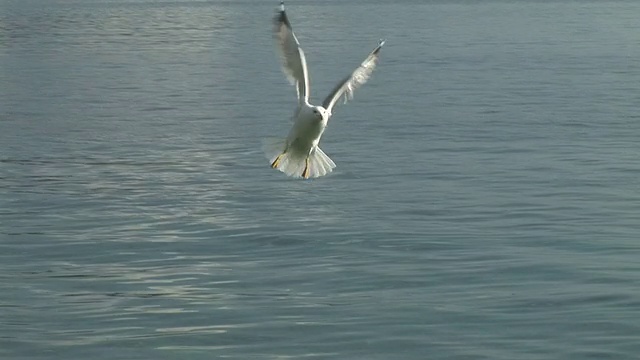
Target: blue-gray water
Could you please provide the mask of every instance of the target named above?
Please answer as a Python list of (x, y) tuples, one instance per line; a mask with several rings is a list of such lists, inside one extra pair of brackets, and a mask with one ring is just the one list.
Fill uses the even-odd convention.
[(281, 73), (269, 29), (277, 1), (217, 1), (203, 2), (6, 0), (0, 8), (0, 358), (14, 360), (73, 359), (527, 359), (637, 359), (640, 352), (640, 21), (640, 3), (632, 1), (495, 1), (441, 2), (289, 1), (288, 11), (311, 66), (313, 100), (319, 102), (336, 82), (360, 63), (381, 37), (387, 39), (379, 68), (350, 104), (337, 107), (321, 145), (339, 166), (330, 176), (311, 181), (292, 180), (271, 169), (259, 150), (262, 137), (286, 135), (296, 95)]

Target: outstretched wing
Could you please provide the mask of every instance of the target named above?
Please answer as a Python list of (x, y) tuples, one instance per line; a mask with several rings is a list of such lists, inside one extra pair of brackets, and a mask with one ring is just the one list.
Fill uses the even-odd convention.
[(279, 10), (274, 19), (274, 30), (278, 48), (283, 65), (283, 70), (288, 79), (291, 84), (296, 86), (298, 97), (300, 103), (308, 102), (309, 96), (309, 81), (305, 56), (293, 31), (284, 8), (284, 2), (281, 2)]
[(380, 51), (385, 42), (384, 40), (380, 40), (378, 45), (361, 64), (354, 72), (342, 80), (332, 91), (323, 102), (323, 106), (327, 111), (331, 113), (332, 109), (341, 97), (344, 97), (344, 103), (353, 98), (353, 94), (354, 90), (366, 82), (370, 77), (378, 62)]

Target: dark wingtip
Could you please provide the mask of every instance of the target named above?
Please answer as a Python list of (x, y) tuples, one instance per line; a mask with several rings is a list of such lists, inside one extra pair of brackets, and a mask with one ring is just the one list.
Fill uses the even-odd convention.
[(283, 24), (289, 28), (291, 29), (291, 25), (286, 14), (284, 6), (284, 1), (281, 1), (279, 10), (277, 12), (275, 19), (276, 26), (280, 26)]
[(377, 55), (385, 43), (387, 41), (384, 39), (380, 39), (378, 45), (372, 52), (373, 55)]

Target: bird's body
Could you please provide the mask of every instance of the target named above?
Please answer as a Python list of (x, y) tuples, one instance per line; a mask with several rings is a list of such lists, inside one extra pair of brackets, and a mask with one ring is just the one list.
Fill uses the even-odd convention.
[(331, 172), (336, 165), (318, 146), (320, 140), (332, 114), (332, 109), (338, 100), (343, 97), (345, 101), (353, 96), (353, 90), (360, 85), (367, 81), (378, 60), (378, 53), (385, 41), (380, 42), (358, 69), (341, 81), (324, 101), (322, 107), (309, 104), (309, 80), (305, 56), (287, 18), (283, 2), (274, 20), (275, 26), (275, 34), (283, 60), (283, 69), (292, 84), (296, 86), (298, 97), (298, 106), (293, 117), (294, 123), (286, 139), (282, 140), (270, 140), (265, 143), (264, 150), (271, 163), (271, 167), (279, 170), (290, 176), (306, 178), (323, 176)]
[(296, 116), (296, 120), (291, 129), (287, 138), (288, 143), (297, 150), (310, 152), (313, 147), (318, 145), (320, 139), (328, 123), (329, 117), (325, 110), (321, 107), (306, 104), (298, 109)]
[(287, 137), (284, 142), (277, 140), (265, 143), (265, 151), (271, 162), (271, 166), (282, 171), (291, 176), (305, 178), (322, 176), (330, 172), (335, 167), (335, 163), (318, 147), (319, 142), (326, 127), (329, 117), (323, 107), (306, 104), (298, 108), (294, 117), (294, 123)]

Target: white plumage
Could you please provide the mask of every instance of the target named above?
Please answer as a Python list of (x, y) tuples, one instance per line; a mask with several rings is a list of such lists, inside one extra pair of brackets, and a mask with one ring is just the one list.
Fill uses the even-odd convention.
[(353, 97), (354, 90), (366, 82), (377, 65), (380, 50), (384, 43), (383, 39), (356, 70), (339, 82), (325, 99), (320, 107), (309, 104), (309, 79), (305, 55), (293, 31), (282, 2), (279, 10), (274, 20), (275, 37), (282, 60), (283, 70), (291, 84), (295, 86), (298, 98), (298, 104), (293, 118), (294, 123), (286, 139), (265, 141), (264, 150), (272, 166), (288, 175), (293, 177), (312, 178), (322, 176), (331, 172), (336, 165), (318, 146), (320, 140), (336, 103), (343, 97), (345, 103)]

